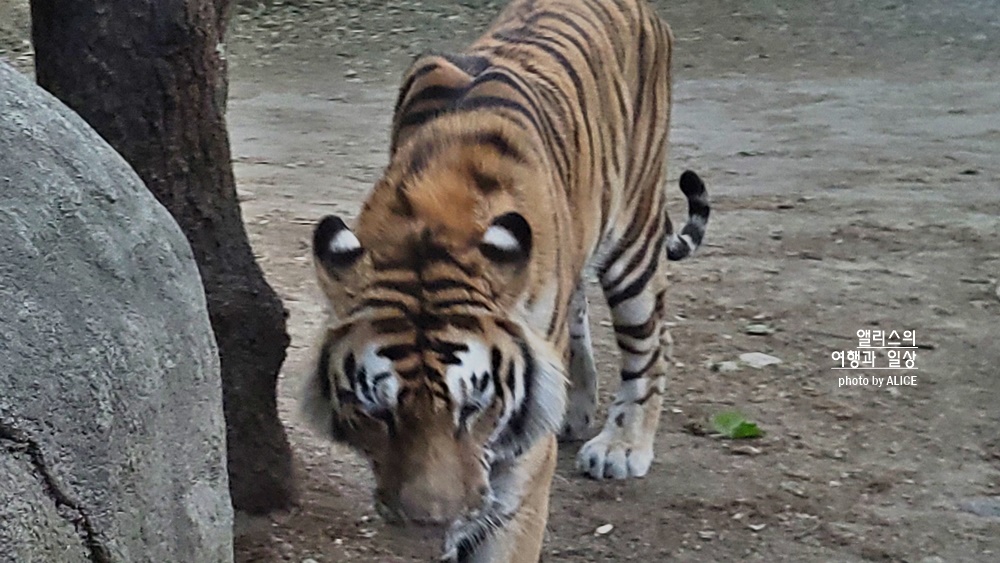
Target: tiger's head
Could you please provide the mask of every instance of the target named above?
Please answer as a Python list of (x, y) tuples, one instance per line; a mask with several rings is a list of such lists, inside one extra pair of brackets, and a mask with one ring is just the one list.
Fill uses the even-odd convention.
[(552, 278), (535, 235), (552, 227), (531, 228), (532, 213), (507, 185), (530, 180), (523, 171), (510, 165), (487, 144), (469, 155), (469, 146), (435, 146), (435, 156), (415, 169), (412, 151), (392, 160), (408, 165), (391, 165), (366, 202), (353, 230), (339, 217), (327, 216), (314, 228), (313, 251), (318, 280), (329, 302), (331, 321), (323, 336), (316, 366), (306, 385), (302, 408), (313, 426), (332, 439), (349, 445), (367, 457), (375, 475), (375, 507), (392, 523), (442, 524), (477, 515), (496, 500), (490, 479), (493, 466), (513, 460), (540, 437), (557, 429), (565, 408), (564, 360), (533, 325), (526, 296), (539, 279)]

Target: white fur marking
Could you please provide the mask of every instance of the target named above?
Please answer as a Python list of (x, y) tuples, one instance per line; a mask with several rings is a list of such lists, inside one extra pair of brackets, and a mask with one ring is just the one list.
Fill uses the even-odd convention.
[(361, 248), (360, 242), (356, 235), (348, 229), (343, 229), (336, 234), (331, 240), (329, 244), (330, 251), (337, 254), (354, 251)]
[(483, 242), (507, 252), (515, 252), (521, 250), (521, 245), (514, 235), (507, 229), (500, 226), (494, 225), (488, 228), (483, 238)]
[[(533, 441), (547, 432), (558, 431), (566, 410), (566, 389), (568, 382), (565, 376), (565, 367), (560, 357), (546, 341), (529, 329), (524, 331), (524, 338), (534, 356), (535, 368), (529, 405), (523, 405), (530, 410), (531, 414), (526, 420), (525, 436), (527, 443), (521, 442), (516, 445), (520, 448), (528, 448)], [(512, 389), (507, 390), (512, 394), (506, 397), (506, 408), (500, 423), (491, 438), (491, 442), (499, 438), (505, 429), (513, 407), (520, 404), (525, 400), (524, 373), (525, 367), (523, 359), (519, 357), (514, 360), (515, 364), (515, 382)], [(507, 459), (515, 448), (510, 448), (511, 444), (504, 444), (505, 450), (494, 449), (498, 459)]]
[[(359, 384), (356, 388), (356, 395), (361, 403), (368, 408), (396, 408), (399, 389), (399, 382), (394, 370), (392, 361), (376, 353), (378, 348), (374, 345), (367, 345), (361, 359), (361, 366), (364, 370), (364, 375), (371, 390), (371, 394), (376, 402), (372, 402), (362, 391), (363, 386)], [(391, 374), (387, 377), (382, 377), (379, 381), (375, 381), (376, 377), (386, 373)]]
[(613, 315), (616, 323), (630, 325), (640, 324), (644, 322), (654, 313), (655, 297), (648, 292), (642, 292), (634, 297), (616, 305), (613, 311)]
[[(476, 404), (483, 406), (490, 404), (493, 398), (493, 392), (492, 379), (489, 374), (490, 367), (490, 349), (477, 339), (465, 342), (469, 349), (456, 355), (462, 363), (448, 367), (445, 378), (450, 393), (458, 407), (455, 413), (455, 419), (457, 425), (462, 406)], [(484, 376), (490, 381), (481, 396), (476, 384)]]

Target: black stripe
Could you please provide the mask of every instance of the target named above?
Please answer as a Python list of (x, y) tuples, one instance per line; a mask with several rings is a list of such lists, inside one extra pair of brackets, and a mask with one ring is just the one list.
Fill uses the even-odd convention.
[[(644, 174), (638, 179), (642, 181), (651, 171), (645, 168), (651, 164), (662, 167), (662, 160), (655, 161), (651, 159), (650, 153), (653, 146), (653, 139), (658, 125), (657, 118), (659, 111), (659, 105), (661, 100), (656, 94), (655, 83), (649, 97), (651, 105), (649, 123), (649, 130), (646, 137), (644, 145), (642, 158), (638, 162), (642, 163), (644, 167), (643, 170)], [(662, 151), (666, 136), (666, 132), (656, 140), (657, 154)], [(638, 111), (635, 113), (636, 124), (641, 116)], [(640, 71), (640, 75), (646, 72), (645, 69)]]
[[(493, 38), (502, 41), (514, 44), (533, 46), (545, 52), (557, 62), (563, 69), (573, 82), (577, 90), (578, 95), (582, 95), (584, 91), (582, 81), (573, 64), (566, 58), (564, 54), (550, 44), (551, 40), (545, 37), (517, 37), (506, 34), (502, 32), (493, 33)], [(586, 111), (586, 103), (581, 103), (579, 107), (580, 111)]]
[[(556, 349), (561, 349), (562, 345), (566, 344), (568, 336), (568, 330), (564, 330), (568, 321), (565, 316), (566, 309), (557, 309), (552, 316), (546, 331), (546, 338), (550, 339), (557, 338), (556, 345)], [(561, 290), (557, 289), (557, 293), (556, 297), (557, 301), (561, 298)], [(557, 329), (560, 331), (560, 335), (556, 336)]]
[[(495, 392), (501, 401), (501, 410), (510, 396), (512, 398), (513, 389), (504, 385), (503, 380), (501, 358), (497, 357), (497, 362), (492, 365), (493, 369), (491, 374)], [(507, 390), (507, 395), (504, 394), (505, 386)], [(499, 354), (498, 350), (495, 348), (493, 349)]]
[(508, 367), (506, 378), (506, 386), (511, 392), (512, 396), (514, 396), (516, 387), (516, 362), (511, 361)]
[(441, 330), (447, 326), (447, 324), (440, 315), (433, 315), (423, 310), (412, 317), (412, 322), (418, 332), (416, 336), (417, 340), (416, 345), (421, 348), (427, 347), (428, 343), (425, 332)]
[(344, 359), (342, 368), (343, 370), (343, 374), (347, 379), (353, 389), (356, 382), (356, 372), (357, 366), (354, 354), (349, 352)]
[(404, 116), (400, 121), (397, 131), (408, 127), (421, 125), (437, 117), (441, 114), (445, 112), (445, 108), (435, 108), (435, 109), (411, 113)]
[[(552, 78), (527, 63), (523, 68), (523, 72), (531, 76), (537, 86), (545, 85), (545, 88), (537, 87), (538, 96), (547, 104), (547, 110), (541, 113), (541, 122), (545, 127), (543, 138), (546, 142), (546, 147), (552, 156), (560, 178), (565, 182), (569, 182), (571, 173), (570, 159), (573, 155), (568, 150), (562, 135), (553, 123), (552, 113), (557, 113), (562, 122), (571, 123), (574, 119), (572, 115), (566, 113), (567, 109), (563, 106), (567, 101), (562, 96), (562, 89), (550, 79)], [(577, 128), (573, 127), (572, 130), (575, 146), (579, 146), (579, 134)], [(553, 143), (559, 150), (554, 150)]]
[[(614, 21), (614, 17), (602, 1), (583, 0), (583, 4), (590, 9), (595, 16), (597, 16), (597, 20), (605, 22), (606, 26), (610, 28), (610, 24)], [(621, 69), (623, 65), (622, 59), (624, 54), (623, 43), (615, 40), (620, 35), (616, 33), (607, 33), (609, 39), (615, 51), (616, 59), (619, 69)], [(595, 12), (601, 11), (599, 15)]]
[(624, 340), (619, 337), (616, 341), (617, 345), (621, 351), (631, 354), (636, 355), (641, 355), (649, 352), (648, 351), (644, 351), (637, 348), (633, 346)]
[(659, 254), (662, 247), (663, 238), (662, 234), (657, 243), (656, 251), (654, 252), (641, 276), (620, 292), (607, 296), (608, 306), (613, 309), (623, 302), (633, 298), (638, 295), (644, 290), (656, 271), (660, 258)]
[(419, 294), (420, 290), (420, 284), (414, 280), (409, 280), (405, 281), (388, 279), (382, 279), (376, 280), (363, 290), (364, 293), (374, 289), (390, 290), (408, 296), (415, 296)]
[(637, 77), (638, 75), (638, 81), (636, 91), (636, 98), (633, 107), (633, 132), (638, 126), (638, 120), (641, 113), (647, 69), (646, 54), (646, 32), (645, 27), (640, 25), (638, 52), (639, 56)]
[[(533, 383), (536, 376), (536, 368), (535, 361), (527, 344), (523, 341), (519, 343), (520, 353), (525, 363), (524, 371), (522, 375), (523, 391), (523, 400), (512, 415), (508, 423), (508, 428), (512, 435), (519, 437), (523, 440), (525, 434), (528, 414), (528, 408), (531, 404), (533, 392)], [(513, 391), (515, 379), (515, 363), (511, 362), (508, 378), (508, 385)]]
[[(459, 426), (456, 430), (456, 437), (460, 436), (462, 432), (466, 430), (466, 423), (469, 417), (477, 413), (480, 409), (479, 405), (472, 403), (474, 404), (466, 404), (461, 407), (459, 413)], [(476, 385), (475, 381), (473, 385)]]
[(641, 405), (645, 404), (651, 397), (662, 394), (662, 393), (655, 385), (651, 385), (648, 390), (645, 396), (635, 401), (634, 404)]
[(522, 163), (528, 162), (526, 156), (511, 145), (509, 141), (498, 131), (486, 131), (476, 133), (470, 137), (466, 137), (465, 140), (476, 144), (485, 145), (492, 147), (502, 156), (507, 157)]
[[(542, 25), (538, 28), (552, 33), (570, 43), (576, 48), (595, 82), (597, 94), (600, 106), (606, 106), (605, 92), (601, 85), (602, 77), (598, 72), (591, 57), (591, 52), (578, 39), (556, 28)], [(571, 75), (578, 89), (577, 96), (582, 118), (580, 122), (588, 136), (588, 143), (590, 151), (590, 175), (592, 180), (595, 175), (595, 169), (602, 168), (595, 152), (594, 137), (591, 127), (591, 122), (588, 118), (584, 94), (587, 90), (583, 89), (582, 82), (577, 76)], [(562, 14), (546, 12), (539, 15), (539, 17), (550, 17), (572, 27), (586, 40), (590, 41), (589, 35), (573, 21)], [(598, 135), (599, 139), (603, 147), (604, 135)], [(561, 48), (566, 47), (546, 37)]]
[[(450, 102), (455, 100), (460, 97), (466, 91), (466, 87), (451, 87), (438, 84), (434, 84), (426, 87), (416, 93), (407, 99), (404, 106), (400, 111), (399, 116), (403, 116), (407, 115), (413, 110), (414, 106), (421, 102), (440, 101)], [(444, 106), (435, 109), (445, 109), (450, 105), (446, 103)]]
[(328, 350), (325, 347), (321, 352), (318, 361), (316, 375), (319, 379), (319, 384), (321, 397), (327, 401), (331, 401), (332, 397), (329, 368), (330, 355)]
[(521, 329), (512, 321), (501, 318), (494, 318), (494, 325), (500, 330), (504, 332), (513, 339), (517, 339), (521, 338)]
[(331, 419), (329, 430), (331, 438), (335, 441), (344, 442), (348, 442), (348, 433), (349, 435), (348, 425), (343, 422), (338, 416), (334, 415)]
[(470, 92), (477, 87), (493, 83), (500, 83), (516, 92), (531, 108), (537, 114), (542, 113), (535, 100), (537, 96), (531, 93), (521, 84), (505, 69), (496, 69), (479, 76), (476, 80), (470, 87)]
[[(577, 110), (585, 116), (588, 110), (588, 106), (586, 102), (584, 85), (573, 64), (560, 51), (549, 44), (551, 40), (543, 37), (535, 38), (522, 38), (507, 36), (502, 33), (495, 33), (493, 37), (502, 40), (506, 40), (513, 43), (533, 46), (549, 54), (564, 70), (575, 86), (578, 106)], [(581, 124), (588, 137), (589, 154), (594, 155), (593, 136), (589, 121), (585, 118), (577, 122), (578, 128)], [(577, 152), (582, 150), (577, 136)]]
[(632, 213), (629, 224), (624, 233), (618, 240), (611, 254), (606, 258), (604, 262), (598, 270), (598, 277), (603, 280), (611, 266), (623, 257), (622, 256), (635, 242), (638, 238), (643, 224), (641, 215), (637, 213)]
[(654, 310), (661, 314), (665, 314), (666, 289), (662, 289), (655, 295), (654, 302)]
[(501, 188), (501, 182), (496, 176), (474, 169), (471, 173), (473, 181), (479, 191), (485, 194), (493, 193)]
[(647, 321), (639, 325), (624, 325), (614, 324), (613, 327), (616, 334), (632, 338), (636, 340), (644, 340), (652, 336), (655, 328), (655, 316), (651, 315)]
[(435, 340), (430, 342), (429, 349), (440, 356), (440, 360), (443, 364), (450, 365), (456, 365), (461, 364), (461, 361), (456, 354), (463, 352), (467, 352), (469, 349), (467, 345), (462, 343), (454, 343), (446, 341), (441, 341)]
[(456, 328), (470, 332), (482, 332), (482, 325), (480, 319), (474, 315), (456, 314), (451, 314), (442, 316), (443, 322)]
[(473, 278), (479, 276), (479, 271), (475, 268), (469, 265), (464, 264), (457, 259), (452, 253), (445, 251), (444, 253), (438, 254), (432, 257), (425, 258), (430, 261), (432, 258), (435, 263), (442, 263), (447, 264), (458, 269), (465, 275)]
[[(637, 268), (642, 259), (648, 255), (649, 246), (653, 239), (655, 232), (660, 225), (659, 221), (650, 221), (645, 233), (643, 233), (643, 241), (642, 245), (625, 266), (620, 274), (613, 280), (607, 280), (603, 277), (600, 279), (603, 290), (609, 291), (615, 288), (629, 275)], [(609, 269), (614, 264), (609, 262)]]
[[(564, 335), (568, 334), (568, 327), (567, 320), (564, 316), (569, 310), (565, 307), (556, 307), (554, 310), (546, 331), (546, 337), (550, 339), (558, 328), (562, 328)], [(563, 249), (561, 245), (556, 245), (554, 258), (555, 266), (555, 271), (562, 271), (563, 256), (562, 251)], [(563, 288), (561, 283), (556, 285), (555, 303), (562, 303)], [(558, 220), (558, 215), (556, 221), (557, 227), (561, 225)]]
[[(403, 256), (402, 258), (380, 261), (373, 259), (373, 268), (377, 271), (381, 272), (402, 270), (409, 271), (415, 268), (412, 256)], [(410, 283), (418, 284), (419, 283), (415, 281)], [(394, 283), (390, 281), (389, 283)]]
[[(561, 308), (556, 308), (553, 312), (550, 322), (546, 330), (546, 337), (551, 338), (559, 327), (560, 328), (565, 323), (561, 319)], [(561, 290), (557, 289), (556, 302), (559, 302), (561, 295)]]
[[(603, 73), (598, 73), (591, 57), (591, 50), (581, 43), (580, 38), (571, 35), (559, 29), (550, 26), (540, 25), (538, 28), (555, 34), (569, 42), (576, 48), (598, 85), (603, 77)], [(593, 40), (587, 31), (582, 28), (572, 19), (563, 14), (549, 11), (545, 11), (535, 15), (530, 19), (537, 21), (546, 18), (551, 18), (570, 27), (577, 32), (584, 42), (593, 44)]]
[[(349, 389), (337, 387), (336, 392), (337, 400), (340, 405), (357, 405), (359, 401), (358, 400), (355, 392)], [(336, 424), (336, 415), (334, 418)]]
[[(629, 115), (625, 100), (625, 94), (621, 80), (612, 80), (614, 87), (614, 92), (618, 105), (622, 126), (626, 128), (625, 135), (630, 137), (631, 133)], [(618, 151), (614, 151), (613, 156), (613, 162), (617, 173), (621, 170), (621, 163), (619, 159)]]
[(411, 152), (411, 158), (407, 170), (407, 178), (411, 177), (418, 176), (424, 171), (436, 153), (439, 145), (433, 142), (425, 141), (413, 148)]
[(402, 344), (397, 344), (382, 346), (376, 353), (392, 361), (397, 361), (419, 352), (415, 345), (407, 343)]
[(358, 372), (357, 382), (356, 387), (367, 400), (371, 403), (376, 403), (373, 393), (373, 389), (371, 388), (366, 369), (363, 366)]
[[(634, 212), (629, 216), (629, 223), (623, 235), (619, 237), (612, 252), (598, 271), (600, 278), (604, 277), (611, 266), (620, 259), (623, 254), (637, 242), (649, 216)], [(655, 200), (660, 190), (642, 189), (633, 191), (632, 195), (639, 198), (639, 202), (632, 198), (625, 202), (625, 207), (631, 209), (652, 211), (656, 209), (662, 214), (661, 206), (654, 206), (650, 199)], [(633, 171), (631, 167), (629, 173), (630, 177)]]
[[(458, 105), (456, 111), (470, 112), (479, 110), (498, 109), (504, 109), (509, 110), (525, 117), (535, 129), (537, 131), (541, 131), (540, 126), (536, 117), (529, 108), (520, 103), (513, 100), (496, 96), (471, 96), (463, 99)], [(522, 129), (525, 126), (521, 124)]]
[(387, 318), (377, 319), (371, 322), (371, 326), (375, 333), (380, 335), (391, 334), (396, 334), (409, 332), (413, 328), (413, 324), (405, 318), (396, 316)]
[(495, 376), (501, 371), (502, 354), (498, 348), (494, 346), (491, 350), (491, 374)]
[[(445, 263), (455, 267), (470, 277), (475, 277), (479, 274), (475, 269), (462, 263), (447, 249), (442, 246), (431, 241), (428, 233), (422, 239), (414, 242), (409, 262), (405, 267), (408, 269), (421, 271), (426, 269), (433, 263)], [(428, 292), (434, 290), (424, 285), (423, 289)]]
[(437, 398), (443, 401), (447, 405), (452, 405), (454, 401), (450, 393), (443, 389), (433, 388), (431, 391), (432, 396)]
[(416, 80), (417, 79), (433, 71), (440, 66), (436, 63), (430, 63), (420, 68), (409, 75), (404, 82), (399, 91), (393, 114), (398, 116), (398, 111), (410, 89)]
[(630, 37), (634, 35), (633, 26), (637, 24), (641, 24), (641, 22), (636, 22), (633, 18), (634, 13), (631, 11), (632, 3), (630, 2), (623, 3), (623, 0), (615, 0), (615, 4), (619, 10), (626, 18), (628, 26), (628, 32), (627, 37)]
[(661, 355), (660, 350), (656, 350), (651, 356), (649, 360), (636, 372), (624, 370), (621, 371), (621, 379), (624, 381), (628, 381), (640, 378), (651, 369), (655, 362), (659, 360)]
[(398, 185), (395, 192), (396, 198), (396, 206), (390, 210), (404, 218), (412, 218), (414, 215), (414, 209), (407, 193), (403, 185)]
[(461, 290), (476, 294), (481, 294), (480, 290), (465, 281), (449, 278), (441, 278), (443, 279), (425, 280), (422, 288), (429, 294), (432, 293), (442, 292), (450, 290)]
[(452, 299), (450, 300), (444, 300), (432, 302), (431, 306), (436, 309), (445, 309), (453, 307), (476, 307), (484, 309), (489, 309), (489, 303), (482, 300), (474, 299)]

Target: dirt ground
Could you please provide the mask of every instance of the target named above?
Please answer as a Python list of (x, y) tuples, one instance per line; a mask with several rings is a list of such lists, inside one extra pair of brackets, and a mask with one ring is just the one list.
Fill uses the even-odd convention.
[[(685, 215), (675, 178), (688, 167), (706, 178), (714, 206), (706, 247), (671, 270), (675, 357), (650, 476), (629, 482), (594, 482), (574, 474), (575, 445), (563, 446), (553, 494), (544, 561), (879, 561), (932, 562), (1000, 561), (1000, 213), (1000, 11), (991, 0), (674, 1), (656, 2), (677, 36), (670, 178), (675, 223)], [(309, 369), (311, 344), (324, 318), (307, 246), (313, 221), (330, 212), (352, 217), (386, 161), (388, 126), (397, 78), (412, 55), (428, 48), (458, 48), (486, 25), (501, 2), (380, 2), (365, 0), (269, 2), (239, 9), (230, 34), (231, 92), (229, 124), (245, 220), (264, 270), (287, 304), (293, 341), (280, 386), (282, 414), (301, 465), (302, 504), (290, 513), (240, 522), (237, 562), (424, 562), (434, 555), (438, 540), (384, 526), (372, 510), (369, 472), (359, 457), (314, 438), (294, 418), (297, 380)], [(917, 371), (833, 371), (832, 352), (856, 349), (858, 329), (915, 330)], [(740, 409), (767, 431), (763, 439), (733, 443), (701, 432), (707, 417), (726, 409)], [(618, 373), (606, 309), (595, 290), (593, 324), (605, 403)], [(917, 374), (917, 385), (838, 386), (838, 377)], [(737, 360), (745, 352), (764, 352), (783, 362), (757, 369)], [(26, 47), (12, 44), (5, 57), (25, 56)]]

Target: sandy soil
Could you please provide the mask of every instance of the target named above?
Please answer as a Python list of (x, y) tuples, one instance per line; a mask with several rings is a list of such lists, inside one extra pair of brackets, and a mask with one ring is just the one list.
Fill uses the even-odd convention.
[[(577, 445), (562, 448), (543, 560), (556, 561), (1000, 561), (1000, 347), (1000, 163), (1000, 10), (989, 0), (656, 2), (678, 37), (671, 181), (687, 166), (705, 176), (715, 205), (706, 248), (672, 270), (676, 357), (652, 470), (646, 479), (621, 483), (585, 481), (571, 469)], [(386, 161), (388, 125), (396, 80), (411, 55), (424, 49), (460, 47), (489, 21), (500, 2), (377, 2), (365, 0), (300, 1), (241, 7), (231, 32), (232, 83), (229, 119), (235, 164), (248, 229), (264, 270), (289, 307), (293, 342), (280, 387), (282, 412), (301, 465), (302, 504), (290, 513), (241, 523), (237, 561), (356, 562), (426, 561), (435, 552), (437, 540), (383, 526), (370, 506), (368, 469), (354, 454), (315, 439), (293, 419), (295, 386), (310, 364), (310, 346), (323, 318), (307, 245), (312, 223), (327, 212), (353, 216)], [(855, 349), (858, 329), (916, 330), (918, 371), (833, 371), (832, 351)], [(752, 442), (729, 442), (700, 432), (707, 417), (733, 407), (747, 413), (768, 435)], [(618, 372), (606, 309), (600, 306), (592, 317), (605, 400)], [(918, 375), (916, 386), (838, 386), (838, 376)], [(755, 370), (736, 360), (745, 351), (777, 356), (783, 363)], [(675, 219), (684, 215), (680, 196), (672, 207)], [(604, 523), (615, 526), (609, 534), (594, 534)]]

